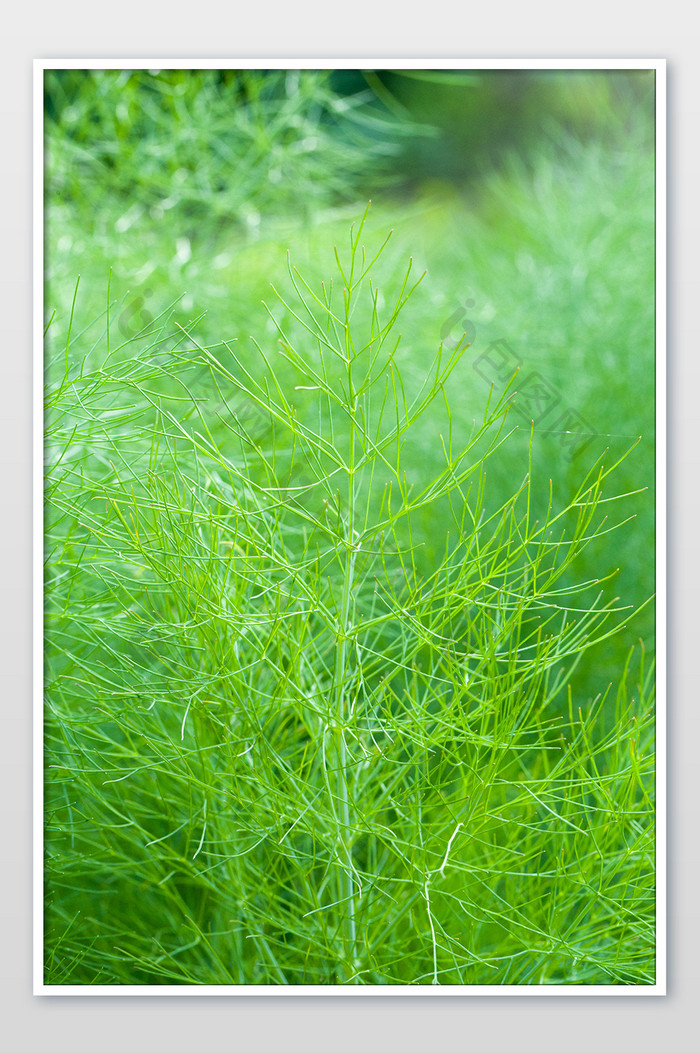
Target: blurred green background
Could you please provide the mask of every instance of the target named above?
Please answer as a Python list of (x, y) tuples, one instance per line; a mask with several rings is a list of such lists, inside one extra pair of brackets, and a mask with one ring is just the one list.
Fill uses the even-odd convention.
[[(124, 342), (123, 355), (176, 299), (175, 321), (196, 325), (201, 342), (235, 341), (253, 354), (252, 337), (274, 347), (277, 335), (261, 301), (271, 302), (270, 282), (285, 290), (287, 249), (308, 280), (327, 279), (333, 270), (333, 245), (347, 242), (349, 226), (372, 200), (367, 240), (378, 247), (390, 228), (394, 233), (377, 278), (390, 287), (412, 255), (416, 273), (428, 271), (403, 319), (402, 362), (416, 384), (441, 340), (451, 345), (466, 331), (471, 345), (450, 385), (456, 431), (465, 439), (492, 386), (501, 389), (519, 368), (511, 420), (519, 428), (489, 467), (488, 508), (502, 504), (526, 473), (531, 420), (535, 421), (532, 477), (544, 509), (552, 480), (555, 503), (570, 494), (598, 456), (610, 464), (637, 443), (610, 481), (610, 492), (634, 494), (611, 508), (611, 521), (635, 516), (632, 522), (598, 541), (581, 556), (581, 577), (601, 578), (620, 567), (612, 594), (634, 609), (648, 601), (654, 587), (654, 74), (648, 71), (396, 70), (50, 70), (45, 74), (46, 257), (47, 363), (61, 360), (78, 273), (73, 342), (77, 355), (100, 356), (109, 288), (114, 341)], [(576, 673), (575, 687), (585, 701), (619, 676), (630, 643), (639, 638), (653, 651), (653, 609), (649, 604), (618, 638)], [(433, 474), (442, 461), (439, 433), (445, 424), (436, 412), (413, 442), (412, 471), (416, 482)], [(446, 524), (422, 523), (425, 561), (430, 562)]]

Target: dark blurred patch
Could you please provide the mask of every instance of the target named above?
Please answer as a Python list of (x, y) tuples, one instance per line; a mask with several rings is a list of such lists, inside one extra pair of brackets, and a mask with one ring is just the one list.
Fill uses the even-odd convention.
[(500, 165), (509, 150), (532, 151), (541, 137), (555, 138), (563, 133), (584, 140), (594, 137), (615, 141), (642, 124), (653, 142), (654, 73), (647, 70), (404, 70), (334, 71), (331, 84), (339, 94), (354, 94), (371, 88), (375, 95), (397, 114), (434, 130), (434, 135), (414, 137), (405, 141), (395, 175), (407, 186), (435, 179), (464, 183)]

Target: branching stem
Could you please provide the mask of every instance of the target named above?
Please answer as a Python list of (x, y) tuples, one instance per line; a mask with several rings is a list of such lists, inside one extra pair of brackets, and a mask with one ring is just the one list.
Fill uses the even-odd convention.
[(355, 471), (357, 398), (354, 391), (352, 366), (353, 354), (350, 332), (351, 271), (345, 302), (345, 349), (350, 420), (350, 439), (347, 469), (347, 518), (343, 541), (345, 552), (341, 614), (336, 652), (335, 683), (335, 706), (337, 761), (337, 794), (339, 802), (340, 828), (339, 832), (340, 856), (338, 877), (339, 895), (343, 912), (342, 926), (344, 953), (347, 974), (344, 978), (357, 984), (356, 951), (356, 886), (352, 856), (352, 828), (348, 784), (348, 760), (345, 729), (349, 715), (347, 711), (348, 664), (349, 660), (348, 638), (350, 631), (356, 556), (355, 533)]

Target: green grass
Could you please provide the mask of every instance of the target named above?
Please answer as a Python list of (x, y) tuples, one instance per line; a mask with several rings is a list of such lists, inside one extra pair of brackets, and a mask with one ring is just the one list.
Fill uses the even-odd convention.
[[(551, 128), (535, 154), (503, 156), (497, 170), (464, 187), (432, 182), (411, 198), (394, 195), (382, 137), (397, 151), (415, 128), (370, 96), (339, 98), (328, 76), (199, 71), (144, 73), (61, 71), (48, 80), (46, 352), (46, 982), (59, 985), (200, 984), (651, 984), (655, 968), (653, 567), (653, 173), (648, 124), (611, 108), (607, 133), (588, 140)], [(538, 375), (557, 406), (532, 427), (528, 385)], [(587, 445), (565, 436), (557, 419), (573, 410), (593, 433)], [(493, 342), (505, 341), (515, 357), (496, 367)], [(372, 194), (372, 222), (355, 202)]]
[[(600, 489), (617, 464), (595, 461), (569, 501), (532, 518), (533, 481), (525, 461), (519, 490), (488, 512), (485, 466), (507, 448), (509, 397), (490, 403), (463, 449), (454, 445), (445, 388), (466, 347), (437, 352), (420, 389), (411, 393), (401, 369), (397, 323), (413, 285), (410, 266), (384, 310), (370, 273), (377, 250), (361, 247), (362, 222), (330, 281), (316, 286), (290, 266), (290, 291), (270, 313), (281, 337), (277, 351), (259, 344), (256, 368), (229, 343), (210, 348), (172, 327), (169, 315), (139, 344), (93, 346), (94, 364), (67, 343), (65, 372), (49, 398), (49, 528), (47, 533), (48, 981), (55, 983), (370, 984), (653, 983), (652, 706), (650, 671), (642, 669), (633, 701), (625, 669), (613, 696), (577, 703), (566, 689), (575, 665), (615, 633), (621, 613), (600, 579), (564, 584), (580, 555), (609, 526)], [(403, 452), (406, 437), (431, 412), (443, 417), (442, 469), (428, 485), (416, 484)], [(420, 514), (442, 501), (453, 522), (429, 571), (421, 554)], [(206, 368), (216, 407), (187, 379)]]
[(97, 228), (106, 217), (105, 198), (123, 208), (130, 225), (142, 216), (191, 232), (195, 226), (200, 240), (231, 222), (254, 231), (266, 211), (292, 210), (306, 220), (315, 210), (351, 196), (355, 183), (371, 170), (374, 181), (386, 181), (387, 160), (395, 157), (405, 136), (420, 132), (411, 122), (398, 123), (368, 91), (341, 98), (331, 87), (331, 71), (297, 70), (78, 70), (47, 70), (45, 83), (48, 180), (53, 204), (73, 205), (77, 197), (92, 213)]

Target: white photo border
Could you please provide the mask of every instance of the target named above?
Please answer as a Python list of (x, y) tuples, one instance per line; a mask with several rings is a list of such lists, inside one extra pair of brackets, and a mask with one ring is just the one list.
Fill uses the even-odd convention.
[[(33, 525), (32, 633), (33, 677), (33, 995), (172, 996), (384, 996), (439, 997), (460, 996), (664, 996), (667, 992), (667, 872), (667, 765), (667, 581), (667, 474), (666, 221), (666, 59), (492, 59), (312, 58), (176, 59), (163, 58), (35, 59), (33, 90), (33, 470), (32, 479)], [(642, 985), (466, 985), (438, 987), (417, 985), (349, 986), (312, 985), (288, 987), (277, 985), (53, 985), (44, 983), (44, 745), (43, 652), (44, 644), (43, 515), (44, 225), (43, 82), (46, 69), (355, 69), (368, 67), (389, 69), (636, 70), (655, 72), (656, 142), (655, 156), (656, 306), (656, 562), (656, 786), (656, 914), (655, 983)]]

